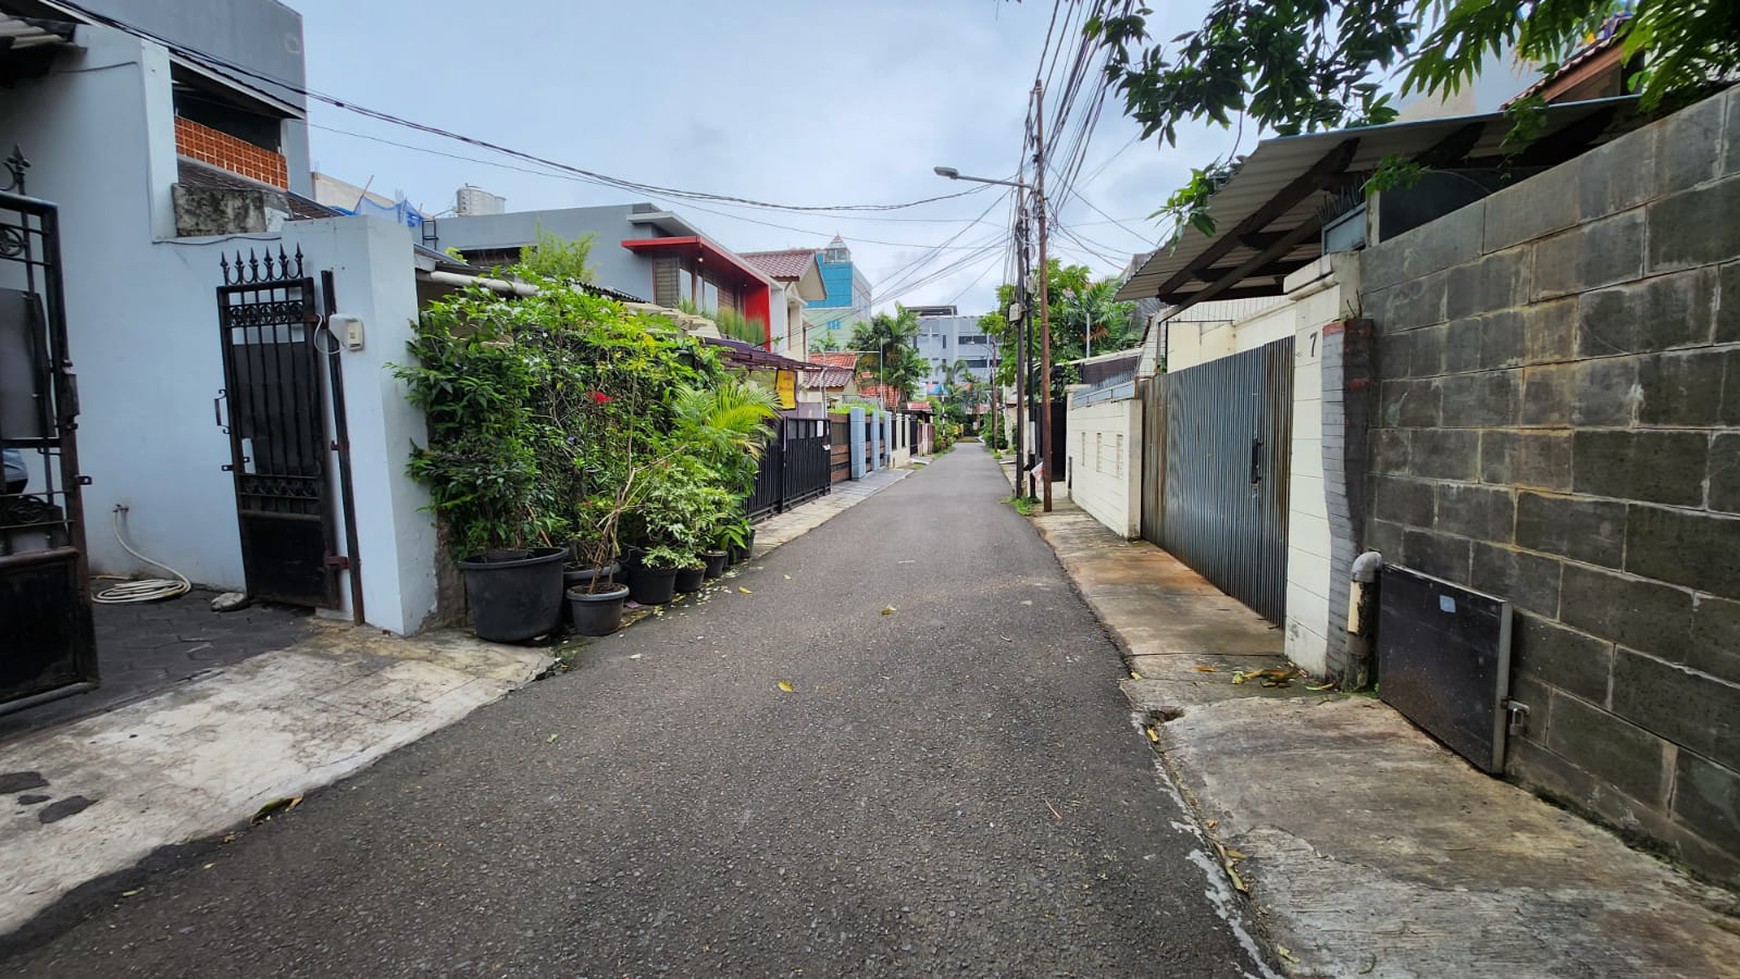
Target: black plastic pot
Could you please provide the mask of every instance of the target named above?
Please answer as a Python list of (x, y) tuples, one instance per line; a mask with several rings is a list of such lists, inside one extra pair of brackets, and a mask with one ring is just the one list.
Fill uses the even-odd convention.
[(705, 564), (692, 568), (679, 570), (674, 579), (674, 591), (682, 593), (690, 593), (698, 591), (702, 586), (705, 575)]
[(605, 636), (617, 631), (621, 625), (624, 603), (630, 593), (627, 586), (617, 585), (595, 593), (587, 593), (584, 587), (567, 589), (566, 596), (575, 633), (588, 636)]
[(704, 569), (704, 578), (713, 579), (722, 575), (727, 565), (729, 555), (725, 550), (703, 552), (702, 556), (705, 562)]
[(563, 600), (563, 564), (568, 556), (567, 548), (543, 547), (529, 550), (497, 551), (464, 558), (458, 562), (466, 583), (467, 602), (476, 636), (487, 641), (509, 643), (526, 641), (555, 631), (561, 624)]
[(604, 589), (613, 584), (621, 569), (620, 563), (613, 563), (603, 568), (569, 566), (564, 568), (563, 577), (565, 587), (570, 588), (577, 587), (584, 591), (596, 580), (600, 579), (598, 587)]
[(632, 571), (640, 566), (642, 555), (645, 549), (631, 545), (622, 548), (619, 560), (620, 567), (625, 571)]
[(662, 605), (671, 601), (675, 593), (675, 580), (677, 573), (676, 569), (656, 570), (640, 566), (630, 572), (628, 582), (630, 599), (641, 605)]
[[(620, 565), (614, 562), (603, 568), (567, 566), (563, 570), (563, 583), (565, 592), (569, 589), (577, 589), (582, 592), (606, 592), (618, 586), (617, 578), (620, 574)], [(572, 621), (570, 614), (570, 603), (564, 600), (563, 613), (564, 621)]]

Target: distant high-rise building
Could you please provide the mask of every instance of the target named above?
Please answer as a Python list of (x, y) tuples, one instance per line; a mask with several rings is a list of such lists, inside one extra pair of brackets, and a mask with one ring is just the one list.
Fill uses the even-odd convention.
[(456, 194), (455, 213), (461, 216), (497, 215), (505, 213), (506, 199), (483, 189), (468, 184), (459, 189)]
[(817, 256), (827, 294), (825, 299), (807, 303), (803, 315), (812, 328), (810, 332), (812, 342), (822, 335), (818, 330), (826, 330), (842, 348), (849, 339), (848, 332), (854, 323), (868, 318), (870, 314), (871, 288), (869, 281), (855, 266), (850, 251), (842, 237), (836, 236)]

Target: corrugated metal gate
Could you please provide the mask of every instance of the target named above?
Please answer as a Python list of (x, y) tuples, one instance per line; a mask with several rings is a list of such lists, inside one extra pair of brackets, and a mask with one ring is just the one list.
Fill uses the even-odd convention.
[(1293, 339), (1289, 337), (1258, 348), (1151, 379), (1145, 390), (1142, 536), (1161, 546), (1216, 585), (1274, 623), (1285, 617), (1288, 515), (1293, 388)]

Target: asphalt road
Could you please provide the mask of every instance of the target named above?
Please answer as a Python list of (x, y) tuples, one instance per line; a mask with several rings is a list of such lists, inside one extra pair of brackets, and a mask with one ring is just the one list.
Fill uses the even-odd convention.
[(1197, 845), (1116, 690), (1121, 660), (1032, 527), (999, 500), (1009, 492), (988, 455), (970, 444), (752, 565), (705, 605), (643, 624), (586, 648), (575, 671), (533, 685), (412, 746), (223, 847), (191, 856), (0, 971), (29, 976), (252, 976), (959, 975), (1234, 976), (1257, 971), (1216, 906)]

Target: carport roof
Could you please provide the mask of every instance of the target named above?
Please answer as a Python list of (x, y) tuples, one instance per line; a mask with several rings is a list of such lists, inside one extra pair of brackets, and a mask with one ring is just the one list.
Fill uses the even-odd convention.
[(1541, 132), (1521, 152), (1507, 157), (1502, 144), (1514, 123), (1502, 113), (1437, 119), (1262, 140), (1206, 208), (1216, 227), (1212, 235), (1187, 226), (1175, 245), (1154, 251), (1118, 291), (1116, 299), (1126, 301), (1154, 298), (1181, 308), (1206, 300), (1281, 295), (1284, 277), (1320, 257), (1325, 205), (1362, 184), (1386, 157), (1401, 157), (1438, 169), (1551, 166), (1569, 159), (1612, 136), (1635, 115), (1636, 99), (1628, 97), (1547, 106)]

